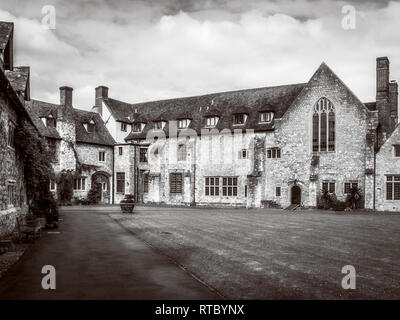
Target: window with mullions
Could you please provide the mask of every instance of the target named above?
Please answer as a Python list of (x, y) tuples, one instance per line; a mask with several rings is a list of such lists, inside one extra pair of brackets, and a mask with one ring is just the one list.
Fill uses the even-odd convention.
[(400, 176), (387, 176), (386, 179), (387, 179), (386, 186), (386, 200), (400, 200)]
[(277, 158), (281, 158), (281, 150), (278, 148), (269, 148), (271, 149), (267, 149), (267, 158), (271, 158), (273, 159)]
[(352, 189), (354, 188), (358, 188), (358, 182), (345, 182), (344, 185), (344, 193), (346, 194), (350, 194)]
[(206, 177), (205, 180), (205, 195), (208, 196), (219, 196), (219, 177)]
[(335, 182), (326, 182), (326, 181), (322, 183), (322, 191), (324, 192), (328, 191), (330, 193), (335, 193)]
[(335, 151), (335, 110), (333, 105), (327, 98), (323, 98), (318, 101), (314, 107), (313, 120), (312, 119), (313, 125), (312, 124), (313, 132), (312, 136), (313, 138), (313, 152), (320, 152)]
[(223, 196), (237, 196), (237, 185), (238, 181), (237, 177), (224, 177), (223, 180)]

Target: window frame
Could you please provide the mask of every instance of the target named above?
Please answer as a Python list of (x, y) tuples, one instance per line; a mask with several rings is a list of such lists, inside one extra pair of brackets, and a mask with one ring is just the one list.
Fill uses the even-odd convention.
[(359, 183), (358, 181), (345, 181), (344, 184), (343, 192), (345, 195), (350, 194), (351, 194), (351, 190), (355, 187), (357, 187), (358, 189)]
[(106, 152), (104, 151), (99, 151), (98, 161), (101, 162), (105, 162), (106, 160)]
[(400, 144), (394, 144), (393, 147), (393, 156), (396, 158), (400, 158)]
[(127, 132), (127, 124), (123, 122), (121, 122), (121, 124), (120, 128), (121, 132)]
[(281, 159), (281, 149), (278, 147), (274, 147), (272, 148), (268, 148), (267, 151), (267, 159)]
[(211, 176), (209, 177), (205, 177), (205, 196), (209, 197), (216, 196), (220, 196), (220, 177)]
[[(180, 129), (185, 129), (189, 127), (191, 120), (192, 119), (186, 118), (182, 119), (178, 119), (177, 122), (177, 128)], [(184, 126), (181, 124), (185, 124)]]
[(74, 179), (74, 185), (73, 190), (76, 191), (85, 191), (86, 189), (86, 177), (82, 176)]
[[(217, 116), (207, 116), (206, 119), (205, 127), (208, 128), (215, 128), (217, 126), (219, 119), (219, 117)], [(213, 123), (214, 122), (216, 123)]]
[[(336, 194), (336, 181), (333, 181), (326, 180), (322, 181), (322, 186), (321, 188), (323, 194), (325, 190), (327, 190), (329, 194)], [(332, 184), (333, 186), (333, 192), (331, 191), (332, 189)], [(327, 185), (327, 188), (325, 188), (325, 185)]]
[[(259, 113), (259, 123), (263, 124), (264, 123), (271, 123), (274, 119), (274, 112), (270, 111), (263, 111)], [(266, 120), (263, 120), (263, 118), (266, 118)]]
[(116, 193), (121, 194), (125, 194), (125, 172), (116, 172)]
[(322, 97), (314, 105), (311, 120), (312, 125), (311, 126), (311, 148), (312, 152), (317, 153), (327, 153), (336, 151), (336, 110), (334, 105), (327, 97)]
[[(233, 125), (237, 126), (244, 125), (245, 125), (245, 124), (247, 120), (247, 114), (245, 113), (237, 113), (233, 114)], [(243, 118), (242, 119), (242, 122), (238, 122), (239, 117)]]
[(183, 173), (181, 172), (170, 172), (169, 175), (169, 188), (170, 194), (176, 195), (183, 194)]
[(148, 163), (148, 148), (146, 147), (140, 147), (139, 150), (139, 162), (142, 163)]
[(123, 147), (121, 146), (118, 147), (118, 152), (119, 156), (122, 156), (123, 154)]
[(186, 161), (187, 159), (187, 147), (186, 143), (179, 143), (177, 147), (177, 161)]
[(237, 196), (238, 186), (238, 177), (222, 177), (222, 196), (227, 197), (235, 197)]
[[(385, 184), (386, 188), (385, 197), (386, 201), (400, 201), (400, 175), (399, 175), (393, 174), (395, 175), (386, 175), (386, 182)], [(389, 194), (390, 192), (390, 196), (389, 198)]]

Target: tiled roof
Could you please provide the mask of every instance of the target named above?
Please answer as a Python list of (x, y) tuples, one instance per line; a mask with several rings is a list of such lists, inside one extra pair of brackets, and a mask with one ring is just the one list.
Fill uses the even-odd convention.
[(51, 113), (56, 119), (57, 113), (57, 109), (59, 105), (49, 103), (36, 100), (25, 101), (25, 106), (33, 121), (36, 127), (41, 135), (49, 138), (62, 139), (55, 128), (45, 126), (41, 119), (42, 117), (46, 117)]
[(0, 50), (4, 50), (6, 46), (13, 28), (13, 23), (0, 21)]
[(115, 120), (129, 123), (133, 123), (130, 117), (133, 115), (134, 111), (131, 104), (126, 103), (121, 101), (109, 98), (104, 100), (104, 103), (109, 107), (110, 111), (115, 119)]
[(24, 93), (28, 84), (30, 69), (28, 66), (17, 66), (19, 67), (14, 67), (12, 71), (8, 70), (5, 71), (6, 75), (14, 90), (18, 93)]
[[(98, 113), (72, 108), (72, 112), (73, 120), (75, 121), (76, 133), (76, 141), (92, 144), (111, 145), (115, 144), (115, 142), (105, 126), (103, 121)], [(56, 119), (60, 110), (63, 106), (36, 100), (26, 101), (26, 107), (28, 111), (33, 119), (36, 126), (41, 134), (46, 137), (51, 138), (62, 139), (55, 128), (47, 127), (42, 123), (41, 117), (46, 117), (51, 113)], [(82, 124), (90, 122), (91, 119), (95, 122), (95, 131), (92, 133), (87, 132)]]
[[(114, 140), (107, 129), (102, 119), (98, 113), (78, 109), (74, 109), (74, 115), (76, 127), (76, 141), (81, 142), (92, 144), (111, 145), (115, 144)], [(89, 123), (92, 119), (95, 124), (95, 131), (92, 133), (87, 132), (83, 125), (85, 123)]]
[[(124, 103), (122, 108), (118, 110), (118, 117), (123, 117), (129, 119), (129, 114), (136, 110), (138, 113), (146, 115), (149, 120), (155, 121), (161, 118), (168, 121), (184, 118), (192, 119), (189, 128), (196, 130), (199, 134), (201, 129), (205, 127), (205, 117), (217, 114), (220, 118), (216, 127), (219, 131), (226, 128), (231, 129), (236, 129), (232, 122), (234, 113), (241, 112), (250, 114), (245, 124), (237, 127), (243, 129), (253, 129), (257, 131), (273, 130), (274, 123), (259, 124), (259, 112), (268, 110), (275, 112), (275, 118), (281, 118), (306, 84), (295, 84), (279, 86), (226, 92), (190, 97), (133, 104), (131, 105)], [(148, 121), (142, 133), (137, 133), (131, 132), (125, 140), (145, 138), (147, 131), (154, 128), (154, 124)], [(163, 130), (168, 136), (168, 123)], [(118, 109), (118, 105), (114, 103), (113, 107)], [(114, 109), (110, 110), (114, 114)]]

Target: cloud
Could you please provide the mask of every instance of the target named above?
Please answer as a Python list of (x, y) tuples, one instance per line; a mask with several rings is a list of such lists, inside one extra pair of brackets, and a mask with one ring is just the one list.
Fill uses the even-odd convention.
[(27, 2), (26, 6), (12, 6), (9, 1), (0, 12), (0, 19), (15, 21), (16, 63), (32, 65), (32, 97), (58, 102), (58, 86), (73, 85), (75, 105), (89, 110), (94, 102), (94, 87), (101, 84), (110, 86), (110, 96), (131, 102), (201, 94), (212, 92), (308, 81), (321, 62), (325, 61), (363, 101), (374, 100), (375, 90), (375, 57), (388, 54), (392, 61), (392, 75), (400, 78), (400, 46), (396, 34), (400, 27), (400, 4), (396, 2), (353, 1), (357, 14), (357, 28), (353, 30), (344, 30), (341, 25), (342, 15), (341, 8), (347, 2), (335, 1), (322, 1), (290, 0), (278, 1), (160, 1), (84, 1), (77, 4), (62, 0), (52, 2), (57, 11), (57, 30), (51, 31), (41, 28), (40, 3)]

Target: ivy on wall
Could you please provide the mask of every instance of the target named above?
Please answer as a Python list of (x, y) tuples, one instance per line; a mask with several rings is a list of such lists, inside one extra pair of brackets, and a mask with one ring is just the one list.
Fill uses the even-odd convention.
[(15, 131), (15, 147), (18, 159), (22, 161), (24, 166), (24, 174), (26, 186), (27, 198), (30, 209), (33, 214), (40, 216), (45, 215), (47, 217), (56, 213), (57, 209), (56, 203), (52, 194), (49, 189), (50, 180), (54, 175), (50, 159), (52, 159), (51, 153), (48, 149), (45, 139), (40, 137), (33, 125), (25, 119), (19, 119), (17, 127)]

